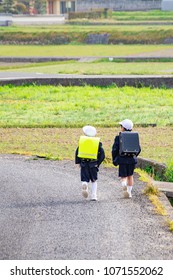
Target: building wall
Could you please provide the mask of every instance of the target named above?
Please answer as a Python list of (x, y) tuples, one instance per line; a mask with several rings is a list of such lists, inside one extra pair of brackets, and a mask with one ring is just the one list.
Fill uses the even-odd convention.
[(161, 4), (162, 0), (76, 0), (77, 4), (77, 11), (85, 11), (91, 9), (104, 8), (108, 8), (114, 10), (146, 10), (157, 9), (161, 9)]
[(161, 6), (162, 10), (173, 10), (173, 0), (162, 0), (162, 5)]
[(50, 14), (60, 14), (60, 1), (67, 2), (75, 1), (75, 10), (78, 11), (85, 11), (93, 9), (103, 8), (107, 8), (113, 10), (125, 11), (142, 10), (150, 10), (154, 9), (156, 10), (161, 9), (161, 3), (165, 1), (166, 2), (173, 2), (173, 0), (166, 0), (168, 1), (162, 0), (70, 0), (46, 0), (47, 2), (47, 13)]
[(47, 0), (46, 5), (47, 14), (60, 14), (60, 2), (56, 0)]

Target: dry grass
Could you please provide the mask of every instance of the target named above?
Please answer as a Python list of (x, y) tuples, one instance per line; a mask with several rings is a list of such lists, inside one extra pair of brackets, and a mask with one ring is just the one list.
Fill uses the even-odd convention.
[(160, 215), (165, 216), (169, 215), (168, 214), (164, 207), (160, 201), (157, 195), (154, 195), (150, 194), (148, 195), (149, 199), (155, 207), (155, 212)]
[(160, 193), (157, 187), (153, 186), (152, 184), (152, 180), (148, 175), (147, 173), (143, 171), (138, 169), (137, 172), (138, 172), (140, 176), (140, 180), (144, 181), (146, 182), (146, 186), (143, 192), (147, 196), (154, 206), (155, 207), (154, 210), (157, 214), (164, 216), (167, 216), (168, 214), (163, 205), (159, 199)]
[[(78, 144), (78, 139), (82, 132), (82, 128), (0, 128), (0, 153), (14, 153), (36, 155), (43, 155), (47, 157), (53, 158), (64, 159), (74, 159), (74, 152)], [(173, 148), (173, 128), (162, 128), (158, 127), (150, 128), (152, 127), (143, 128), (139, 127), (133, 129), (139, 131), (142, 150), (140, 156), (158, 161), (159, 162), (168, 162), (172, 156), (171, 151)], [(97, 135), (100, 137), (104, 147), (107, 159), (109, 162), (111, 159), (111, 150), (115, 135), (117, 135), (119, 131), (119, 127), (113, 128), (102, 128), (98, 127), (97, 130)]]

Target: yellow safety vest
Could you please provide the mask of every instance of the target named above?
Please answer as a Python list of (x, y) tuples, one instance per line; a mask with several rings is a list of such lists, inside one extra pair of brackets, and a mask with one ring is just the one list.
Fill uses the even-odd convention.
[(96, 137), (81, 136), (79, 140), (78, 157), (80, 158), (97, 159), (99, 144), (100, 138)]

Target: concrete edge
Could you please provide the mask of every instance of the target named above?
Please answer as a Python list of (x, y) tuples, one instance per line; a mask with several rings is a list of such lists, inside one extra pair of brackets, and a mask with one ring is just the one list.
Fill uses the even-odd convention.
[(136, 87), (156, 87), (156, 88), (160, 87), (173, 88), (173, 75), (165, 76), (109, 76), (102, 76), (104, 75), (96, 76), (82, 76), (84, 75), (69, 76), (63, 75), (65, 76), (49, 77), (44, 77), (40, 78), (34, 77), (30, 78), (24, 77), (20, 78), (20, 77), (13, 78), (7, 77), (9, 78), (0, 78), (0, 85), (4, 85), (11, 84), (18, 86), (19, 85), (29, 84), (44, 85), (52, 85), (56, 86), (60, 85), (65, 86), (82, 86), (86, 85), (97, 86), (104, 86), (115, 85), (119, 87), (129, 86)]
[[(5, 56), (1, 57), (0, 55), (0, 62), (10, 62), (8, 63), (17, 62), (42, 62), (61, 61), (65, 61), (74, 60), (79, 61), (82, 59), (94, 59), (98, 60), (103, 59), (108, 59), (109, 61), (110, 56), (96, 56), (98, 57), (92, 56), (87, 56), (83, 57), (79, 56), (51, 56), (53, 57), (47, 56), (41, 57), (35, 56), (25, 57), (19, 56), (13, 57), (9, 56)], [(123, 60), (127, 62), (138, 61), (138, 60), (145, 61), (158, 61), (166, 59), (167, 60), (173, 60), (173, 54), (172, 56), (168, 55), (170, 56), (111, 56), (111, 59), (118, 61), (119, 60)]]
[(170, 220), (173, 221), (173, 208), (168, 198), (164, 192), (161, 192), (159, 198), (159, 200), (165, 209), (167, 213), (167, 217), (166, 215), (165, 218), (166, 220)]

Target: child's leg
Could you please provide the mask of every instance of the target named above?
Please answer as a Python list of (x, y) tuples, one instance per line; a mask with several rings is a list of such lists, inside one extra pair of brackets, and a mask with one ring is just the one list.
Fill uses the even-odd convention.
[(91, 196), (91, 200), (92, 200), (96, 201), (97, 199), (97, 181), (93, 182), (92, 183)]
[(88, 182), (84, 181), (82, 183), (82, 194), (84, 198), (87, 198), (88, 196)]
[(127, 187), (127, 191), (129, 195), (130, 199), (132, 196), (132, 194), (131, 194), (133, 186), (134, 180), (133, 179), (133, 175), (129, 176), (127, 178), (127, 185), (128, 183)]
[(89, 173), (87, 163), (85, 163), (85, 165), (84, 163), (82, 167), (81, 165), (81, 173), (82, 189), (82, 194), (84, 198), (87, 198), (88, 196), (88, 184), (90, 180), (89, 177)]
[(121, 177), (121, 185), (123, 189), (123, 190), (127, 190), (127, 178), (126, 165), (122, 164), (119, 164), (119, 177)]
[(133, 175), (129, 176), (127, 178), (127, 185), (129, 186), (133, 186), (134, 180), (133, 179)]
[(121, 177), (121, 185), (123, 188), (123, 190), (127, 190), (127, 177)]

